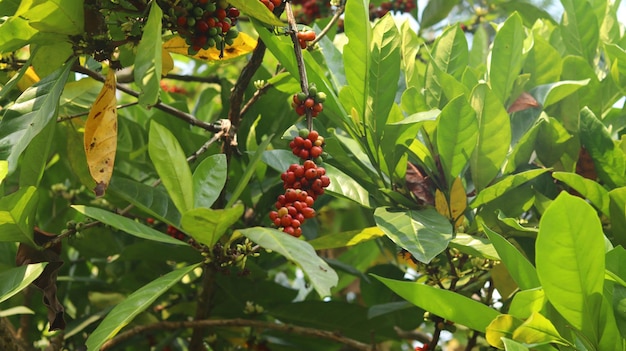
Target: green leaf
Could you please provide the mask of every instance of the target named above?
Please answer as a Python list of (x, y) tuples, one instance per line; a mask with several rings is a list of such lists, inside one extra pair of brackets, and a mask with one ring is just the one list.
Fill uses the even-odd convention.
[(0, 124), (0, 158), (8, 161), (10, 175), (16, 169), (19, 157), (34, 138), (50, 123), (55, 120), (58, 111), (59, 99), (74, 61), (72, 60), (53, 74), (46, 77), (26, 90), (11, 106), (4, 110), (4, 114)]
[(193, 174), (193, 178), (194, 208), (203, 207), (210, 208), (219, 196), (226, 182), (227, 174), (227, 165), (226, 156), (223, 154), (216, 154), (208, 157), (199, 164)]
[(486, 65), (488, 61), (490, 39), (484, 26), (478, 26), (474, 34), (471, 47), (469, 54), (468, 60), (469, 66), (474, 68), (478, 68)]
[(515, 247), (508, 241), (497, 233), (488, 228), (487, 226), (483, 225), (483, 229), (494, 246), (503, 263), (506, 267), (512, 277), (521, 289), (525, 290), (539, 287), (541, 285), (535, 269), (528, 259)]
[(108, 191), (130, 203), (149, 215), (159, 220), (175, 226), (179, 225), (181, 216), (180, 212), (176, 208), (171, 199), (163, 188), (157, 188), (125, 178), (113, 175)]
[(566, 81), (562, 81), (540, 85), (532, 89), (530, 93), (544, 108), (552, 105), (558, 102), (577, 91), (581, 88), (587, 85), (590, 81), (590, 78), (585, 80), (576, 81), (570, 80)]
[(42, 179), (44, 172), (49, 160), (49, 155), (53, 147), (55, 138), (55, 132), (57, 124), (56, 121), (52, 120), (48, 124), (29, 144), (23, 153), (19, 176), (19, 186), (22, 187), (33, 186), (37, 187)]
[(541, 217), (539, 231), (536, 242), (536, 266), (539, 279), (548, 299), (558, 312), (574, 327), (580, 330), (592, 340), (596, 340), (597, 335), (596, 324), (597, 310), (600, 306), (593, 299), (602, 294), (604, 278), (604, 237), (600, 221), (594, 209), (582, 199), (563, 192), (552, 203)]
[(509, 313), (514, 316), (521, 319), (525, 319), (531, 316), (533, 312), (538, 312), (542, 310), (546, 302), (544, 290), (540, 288), (533, 288), (535, 289), (521, 290), (515, 294), (509, 308)]
[(477, 331), (484, 332), (491, 321), (499, 315), (497, 311), (479, 302), (454, 292), (414, 282), (399, 281), (372, 275), (377, 279), (382, 282), (394, 292), (409, 302), (440, 317), (466, 326)]
[[(539, 34), (535, 33), (533, 37), (533, 46), (527, 55), (524, 64), (524, 72), (530, 73), (530, 80), (527, 86), (532, 87), (543, 84), (545, 84), (559, 81), (562, 70), (562, 61), (561, 56), (557, 49)], [(527, 4), (522, 4), (522, 6), (527, 6)]]
[(347, 83), (356, 104), (353, 106), (356, 110), (359, 116), (363, 116), (368, 102), (368, 95), (366, 90), (369, 86), (371, 58), (370, 49), (373, 36), (369, 18), (369, 10), (368, 5), (369, 1), (365, 0), (353, 0), (346, 3), (344, 19), (345, 26), (345, 34), (348, 39), (348, 43), (343, 47), (343, 57)]
[(500, 314), (487, 326), (485, 338), (490, 345), (494, 346), (499, 349), (505, 348), (502, 339), (508, 337), (512, 337), (513, 333), (515, 329), (522, 325), (523, 321), (509, 314)]
[(469, 62), (469, 58), (468, 45), (465, 34), (459, 26), (450, 26), (438, 37), (433, 46), (432, 54), (433, 63), (442, 71), (451, 75), (457, 80), (461, 80), (462, 75)]
[(48, 262), (44, 262), (42, 263), (30, 264), (10, 269), (0, 273), (0, 303), (10, 298), (27, 287), (36, 279), (37, 279), (44, 269)]
[(414, 258), (421, 262), (427, 263), (440, 253), (447, 248), (448, 244), (452, 238), (453, 229), (450, 223), (447, 219), (432, 208), (428, 208), (421, 210), (394, 210), (382, 207), (376, 209), (374, 213), (374, 218), (377, 225), (392, 241), (412, 254)]
[(174, 135), (166, 128), (155, 121), (151, 121), (150, 126), (148, 151), (155, 168), (173, 202), (178, 210), (183, 213), (193, 208), (193, 183), (191, 171), (188, 165), (184, 151)]
[(620, 188), (614, 189), (609, 192), (609, 210), (611, 225), (611, 231), (614, 237), (614, 242), (626, 248), (626, 187), (622, 187)]
[(333, 195), (342, 197), (356, 202), (363, 206), (368, 208), (371, 206), (369, 197), (371, 196), (368, 191), (355, 179), (346, 175), (334, 166), (327, 164), (324, 166), (326, 169), (326, 174), (330, 180), (330, 185), (325, 190)]
[(17, 306), (15, 307), (14, 307), (3, 310), (0, 311), (0, 318), (8, 317), (11, 316), (16, 315), (31, 314), (35, 314), (35, 312), (27, 307), (25, 306)]
[(134, 236), (144, 239), (165, 243), (177, 245), (187, 245), (187, 244), (168, 235), (131, 219), (115, 214), (105, 210), (93, 207), (89, 207), (80, 205), (73, 205), (72, 208), (85, 215)]
[(430, 27), (446, 18), (451, 11), (460, 1), (458, 0), (439, 0), (437, 1), (429, 1), (423, 11), (420, 22), (420, 29), (424, 29)]
[(145, 107), (153, 105), (158, 101), (160, 90), (160, 84), (162, 68), (162, 42), (161, 37), (163, 12), (156, 2), (151, 2), (148, 19), (143, 29), (142, 37), (137, 47), (137, 53), (135, 58), (134, 81), (140, 87), (141, 91), (139, 98), (139, 103)]
[(384, 235), (384, 233), (379, 227), (369, 227), (363, 229), (321, 236), (308, 242), (316, 250), (354, 246), (360, 243), (378, 238)]
[(510, 121), (507, 113), (499, 99), (489, 88), (486, 84), (479, 84), (472, 93), (471, 104), (476, 112), (478, 123), (478, 135), (476, 147), (470, 159), (472, 179), (476, 188), (479, 192), (487, 186), (498, 173), (500, 168), (506, 157), (509, 148), (511, 137)]
[(36, 5), (28, 9), (25, 13), (20, 16), (29, 20), (29, 24), (34, 28), (42, 32), (69, 35), (74, 35), (84, 33), (84, 20), (83, 1), (77, 0), (54, 0), (56, 1), (32, 2)]
[[(12, 76), (10, 80), (5, 83), (0, 91), (0, 99), (4, 99), (6, 95), (14, 89), (30, 67), (32, 61), (35, 56), (37, 48), (33, 48), (30, 55), (28, 59), (18, 71), (17, 73)], [(0, 26), (0, 33), (2, 33), (3, 26)]]
[(397, 86), (400, 76), (401, 57), (400, 50), (401, 38), (392, 15), (387, 15), (377, 22), (372, 31), (369, 72), (367, 91), (367, 101), (365, 117), (370, 126), (378, 136), (379, 141), (382, 136), (384, 126), (388, 121), (388, 116), (395, 99), (397, 89), (391, 89), (389, 88)]
[(520, 15), (514, 12), (499, 28), (494, 38), (489, 69), (489, 84), (495, 96), (504, 104), (509, 100), (514, 83), (519, 75), (524, 63), (524, 57), (523, 52), (524, 46), (525, 32)]
[(537, 312), (533, 312), (531, 316), (520, 326), (513, 332), (513, 339), (527, 344), (541, 345), (551, 343), (555, 343), (563, 345), (570, 345), (559, 333), (551, 322), (544, 316)]
[(0, 160), (0, 186), (8, 174), (8, 161), (4, 160)]
[(239, 230), (237, 232), (242, 234), (265, 249), (274, 251), (282, 255), (289, 260), (297, 264), (303, 271), (309, 279), (315, 289), (322, 298), (330, 295), (330, 289), (338, 284), (338, 277), (336, 272), (323, 260), (316, 254), (312, 246), (308, 243), (293, 237), (279, 230), (258, 227)]
[(466, 166), (477, 142), (478, 132), (478, 125), (475, 112), (469, 104), (464, 96), (459, 96), (448, 103), (441, 112), (437, 127), (437, 148), (446, 180), (449, 187), (461, 173)]
[(196, 264), (180, 268), (156, 279), (129, 295), (124, 301), (115, 306), (99, 325), (91, 334), (86, 341), (87, 351), (98, 351), (104, 343), (112, 338), (125, 326), (132, 321), (135, 317), (146, 309), (160, 296), (181, 280), (183, 277), (200, 265)]
[(197, 208), (189, 211), (183, 214), (181, 222), (182, 228), (187, 234), (191, 235), (194, 239), (210, 248), (217, 243), (222, 236), (226, 233), (228, 229), (240, 219), (244, 211), (244, 206), (240, 204), (230, 208), (215, 210), (207, 208)]
[(0, 26), (0, 52), (7, 52), (16, 51), (30, 42), (39, 32), (29, 25), (27, 20), (18, 16), (12, 16)]
[(614, 143), (610, 133), (600, 120), (596, 117), (592, 111), (585, 107), (580, 111), (580, 134), (581, 142), (592, 158), (599, 178), (613, 188), (626, 185), (626, 155), (622, 149)]
[(502, 338), (503, 343), (505, 351), (529, 351), (529, 348), (522, 344), (507, 338)]
[(0, 242), (22, 242), (34, 247), (38, 246), (33, 239), (33, 235), (34, 217), (38, 200), (38, 195), (35, 187), (30, 187), (22, 188), (12, 194), (4, 196), (0, 198)]
[(265, 140), (260, 144), (247, 165), (246, 170), (240, 179), (228, 202), (224, 208), (232, 207), (246, 187), (248, 186), (249, 182), (253, 175), (257, 165), (265, 151), (265, 150), (270, 143), (273, 137), (273, 133)]
[(264, 5), (260, 1), (238, 0), (229, 0), (228, 2), (235, 7), (245, 14), (262, 22), (268, 25), (275, 26), (284, 26), (285, 24), (281, 21)]
[(535, 6), (531, 3), (518, 2), (513, 0), (514, 1), (509, 1), (498, 3), (497, 6), (505, 10), (506, 12), (511, 13), (515, 12), (519, 13), (524, 21), (524, 25), (531, 27), (537, 20), (541, 19), (556, 25), (556, 21), (552, 17), (550, 13), (540, 8)]
[(478, 257), (482, 257), (493, 260), (500, 260), (498, 253), (494, 246), (485, 238), (470, 235), (463, 233), (457, 233), (449, 244), (451, 248), (454, 248), (464, 253)]
[(591, 204), (608, 216), (610, 215), (609, 206), (610, 199), (609, 198), (609, 192), (601, 185), (593, 180), (587, 179), (575, 173), (565, 172), (553, 172), (552, 174), (553, 178), (563, 182), (589, 200)]
[(486, 188), (479, 192), (470, 205), (472, 208), (476, 208), (504, 195), (506, 193), (535, 178), (548, 171), (549, 170), (540, 168), (511, 175), (505, 177), (498, 182)]
[(562, 18), (561, 25), (561, 33), (565, 45), (569, 53), (583, 57), (589, 64), (593, 64), (599, 41), (599, 26), (598, 21), (591, 6), (588, 1), (562, 0), (561, 1), (565, 11)]

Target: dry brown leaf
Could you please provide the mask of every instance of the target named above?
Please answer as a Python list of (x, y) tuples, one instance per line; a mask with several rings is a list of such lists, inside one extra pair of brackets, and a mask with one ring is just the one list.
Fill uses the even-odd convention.
[(88, 166), (92, 177), (96, 183), (94, 190), (96, 196), (102, 196), (107, 188), (112, 175), (117, 143), (116, 77), (113, 69), (110, 68), (105, 83), (94, 104), (91, 109), (85, 125), (84, 144)]
[(224, 49), (223, 57), (220, 59), (220, 50), (213, 48), (206, 50), (200, 50), (196, 55), (188, 55), (188, 50), (189, 46), (182, 37), (176, 36), (170, 39), (163, 44), (163, 49), (169, 52), (190, 56), (197, 59), (208, 61), (226, 60), (238, 57), (250, 53), (256, 46), (256, 40), (244, 33), (240, 33), (234, 40), (233, 45), (227, 46)]
[(405, 178), (406, 185), (409, 191), (413, 193), (417, 199), (419, 204), (424, 205), (434, 205), (435, 202), (432, 194), (432, 190), (434, 186), (433, 182), (416, 166), (409, 162), (407, 164), (407, 168)]
[[(58, 271), (63, 264), (63, 260), (60, 256), (61, 252), (61, 242), (43, 250), (39, 250), (21, 242), (16, 255), (16, 265), (20, 266), (30, 264), (44, 262), (48, 263), (41, 274), (32, 284), (43, 292), (43, 302), (48, 310), (49, 331), (60, 330), (64, 330), (66, 326), (64, 318), (64, 308), (58, 299), (57, 294), (57, 281)], [(44, 232), (38, 228), (34, 228), (34, 240), (38, 245), (42, 246), (56, 237), (55, 234)]]
[(511, 105), (507, 110), (509, 113), (513, 113), (531, 108), (536, 108), (542, 106), (536, 100), (533, 96), (526, 92), (523, 92)]

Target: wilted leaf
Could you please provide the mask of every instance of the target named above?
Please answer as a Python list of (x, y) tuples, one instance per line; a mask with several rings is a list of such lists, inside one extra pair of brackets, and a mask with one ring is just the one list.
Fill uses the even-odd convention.
[(433, 198), (432, 189), (434, 186), (433, 182), (417, 167), (411, 163), (407, 163), (407, 168), (405, 176), (405, 180), (408, 190), (412, 192), (421, 203), (427, 205), (435, 205), (435, 199)]
[[(63, 264), (61, 257), (61, 241), (47, 249), (40, 250), (21, 242), (16, 255), (16, 264), (19, 266), (37, 263), (48, 262), (40, 276), (32, 283), (43, 292), (43, 302), (48, 310), (48, 319), (50, 324), (49, 331), (60, 330), (65, 329), (64, 308), (57, 298), (57, 279), (58, 271)], [(34, 234), (34, 239), (37, 244), (41, 246), (52, 240), (56, 235), (44, 232), (35, 227)]]
[(102, 89), (90, 111), (85, 127), (84, 144), (87, 160), (92, 178), (96, 181), (96, 186), (94, 190), (97, 196), (102, 196), (107, 188), (112, 175), (113, 168), (117, 144), (117, 122), (116, 77), (113, 69), (109, 69), (105, 83)]
[[(232, 59), (250, 53), (256, 46), (256, 41), (248, 35), (240, 32), (238, 36), (234, 40), (233, 44), (224, 48), (223, 57), (220, 59), (220, 50), (214, 47), (210, 48), (206, 50), (202, 49), (195, 54), (190, 56), (196, 59), (208, 61), (225, 60)], [(189, 46), (181, 36), (175, 36), (163, 44), (163, 49), (167, 52), (175, 53), (189, 56), (188, 51)]]
[(541, 106), (535, 99), (533, 96), (526, 92), (523, 92), (509, 107), (506, 112), (512, 113), (524, 110), (531, 108), (537, 108)]
[(467, 196), (460, 177), (457, 177), (452, 186), (450, 193), (450, 201), (449, 204), (444, 193), (437, 189), (435, 195), (435, 206), (438, 212), (447, 218), (455, 221), (455, 228), (463, 224), (464, 218), (463, 214), (467, 206)]

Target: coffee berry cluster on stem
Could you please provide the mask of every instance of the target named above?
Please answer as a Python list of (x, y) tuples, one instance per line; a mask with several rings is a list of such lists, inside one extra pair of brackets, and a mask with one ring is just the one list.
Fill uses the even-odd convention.
[(224, 45), (232, 45), (239, 32), (235, 27), (240, 13), (238, 9), (230, 5), (227, 0), (190, 0), (170, 1), (162, 1), (161, 5), (166, 11), (164, 17), (164, 25), (184, 38), (186, 42), (189, 46), (188, 53), (192, 55), (203, 49), (207, 49), (214, 47), (223, 49)]
[(312, 117), (316, 117), (323, 109), (322, 103), (326, 100), (326, 94), (323, 92), (318, 92), (318, 91), (315, 85), (311, 84), (308, 88), (308, 94), (304, 92), (300, 92), (294, 95), (292, 105), (298, 115), (302, 116), (306, 114), (308, 109), (310, 112)]
[(291, 164), (287, 170), (280, 175), (285, 190), (284, 194), (278, 196), (275, 206), (276, 210), (270, 212), (269, 216), (274, 225), (286, 233), (295, 237), (301, 236), (302, 232), (301, 227), (305, 220), (315, 216), (314, 203), (317, 198), (324, 193), (324, 189), (330, 185), (330, 179), (326, 174), (326, 170), (314, 161), (320, 162), (323, 151), (324, 139), (316, 130), (301, 129), (298, 136), (289, 143), (293, 153), (303, 160), (302, 164)]

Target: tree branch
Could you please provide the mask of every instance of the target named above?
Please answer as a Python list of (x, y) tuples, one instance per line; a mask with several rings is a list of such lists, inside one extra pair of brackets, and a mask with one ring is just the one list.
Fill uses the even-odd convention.
[(187, 328), (224, 327), (250, 327), (275, 330), (280, 332), (289, 333), (329, 340), (345, 345), (354, 350), (363, 351), (370, 351), (375, 350), (375, 347), (338, 334), (340, 333), (286, 324), (281, 324), (272, 322), (264, 321), (240, 319), (226, 319), (224, 320), (208, 320), (180, 321), (176, 322), (166, 321), (148, 325), (134, 327), (125, 332), (121, 333), (107, 342), (102, 346), (101, 351), (107, 350), (120, 343), (140, 334), (156, 330), (175, 330)]
[[(244, 68), (232, 89), (229, 101), (229, 109), (228, 118), (231, 123), (231, 129), (227, 136), (227, 142), (224, 144), (225, 150), (230, 150), (230, 147), (240, 124), (243, 98), (246, 89), (250, 83), (255, 73), (262, 64), (266, 49), (265, 45), (261, 39), (259, 39), (250, 59)], [(230, 151), (226, 152), (228, 158)]]
[[(195, 321), (204, 320), (210, 316), (211, 304), (213, 293), (213, 286), (215, 283), (215, 269), (209, 264), (205, 263), (203, 269), (202, 287), (198, 297), (198, 301), (196, 309)], [(203, 339), (206, 334), (207, 328), (206, 326), (199, 326), (195, 328), (194, 327), (189, 344), (189, 350), (206, 350)]]
[(325, 36), (326, 36), (329, 31), (336, 23), (341, 17), (345, 10), (345, 1), (342, 1), (342, 3), (336, 10), (333, 16), (326, 26), (321, 30), (319, 34), (316, 35), (316, 38), (307, 45), (307, 49), (312, 49), (315, 45), (317, 43)]
[(7, 318), (0, 318), (0, 350), (7, 351), (30, 351), (31, 349), (19, 338), (18, 338), (13, 326), (8, 320)]
[[(179, 110), (171, 106), (165, 104), (161, 102), (157, 102), (153, 107), (165, 112), (190, 124), (201, 128), (211, 132), (218, 132), (222, 129), (214, 124), (202, 121), (192, 115)], [(75, 65), (72, 69), (76, 72), (84, 74), (101, 82), (105, 82), (105, 77), (98, 73), (80, 65)], [(117, 83), (116, 86), (118, 90), (137, 98), (139, 97), (139, 92), (133, 90), (121, 84)]]

